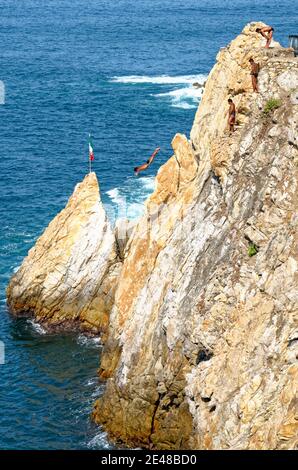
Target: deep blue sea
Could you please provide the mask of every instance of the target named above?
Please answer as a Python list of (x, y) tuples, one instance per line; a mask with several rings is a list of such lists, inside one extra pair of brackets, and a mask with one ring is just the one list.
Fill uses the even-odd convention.
[[(86, 174), (88, 167), (88, 133), (92, 132), (95, 154), (94, 168), (100, 181), (102, 198), (112, 220), (117, 216), (116, 209), (132, 218), (141, 213), (143, 202), (153, 189), (153, 179), (160, 164), (166, 161), (171, 154), (170, 142), (176, 132), (189, 133), (200, 95), (191, 84), (196, 81), (203, 83), (214, 62), (217, 51), (235, 37), (248, 21), (263, 20), (276, 28), (275, 38), (286, 46), (288, 42), (288, 35), (297, 33), (297, 1), (291, 0), (261, 2), (238, 0), (0, 0), (0, 91), (5, 86), (5, 103), (0, 105), (0, 234), (0, 340), (5, 344), (5, 364), (0, 365), (0, 449), (49, 449), (108, 448), (109, 444), (104, 433), (89, 421), (93, 402), (103, 389), (96, 376), (101, 348), (98, 340), (75, 335), (62, 336), (46, 335), (38, 325), (26, 320), (13, 321), (8, 314), (5, 301), (5, 288), (9, 278), (48, 223), (64, 206), (74, 187)], [(145, 161), (157, 145), (161, 147), (161, 152), (148, 172), (137, 178), (133, 177), (133, 167)]]

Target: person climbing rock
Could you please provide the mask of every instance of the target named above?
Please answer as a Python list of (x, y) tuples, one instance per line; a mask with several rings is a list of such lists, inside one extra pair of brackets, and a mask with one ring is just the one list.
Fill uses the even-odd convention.
[(232, 99), (230, 97), (228, 100), (229, 105), (228, 116), (228, 121), (229, 129), (230, 133), (234, 132), (234, 128), (236, 120), (236, 108), (234, 103)]
[(139, 166), (134, 168), (135, 175), (137, 176), (139, 173), (140, 172), (145, 170), (150, 166), (158, 152), (160, 151), (160, 147), (159, 147), (155, 149), (155, 150), (149, 158), (146, 163), (143, 164)]
[(266, 26), (266, 27), (256, 29), (256, 32), (260, 34), (266, 39), (266, 43), (265, 48), (269, 48), (271, 42), (273, 37), (274, 28), (270, 26)]
[(257, 93), (258, 93), (258, 76), (260, 68), (259, 64), (255, 62), (253, 58), (250, 58), (249, 60), (251, 67), (251, 72), (250, 74), (252, 79), (252, 83), (253, 91)]

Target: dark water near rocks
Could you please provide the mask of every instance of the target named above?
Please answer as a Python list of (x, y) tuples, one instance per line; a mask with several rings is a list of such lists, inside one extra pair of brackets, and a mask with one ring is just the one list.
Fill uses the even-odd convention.
[[(1, 46), (0, 77), (5, 86), (5, 104), (0, 106), (0, 175), (0, 291), (0, 339), (5, 345), (5, 364), (0, 366), (0, 449), (52, 449), (103, 448), (109, 445), (104, 434), (90, 423), (89, 417), (94, 399), (103, 391), (96, 378), (100, 352), (99, 343), (81, 336), (48, 336), (35, 324), (25, 320), (12, 321), (7, 314), (5, 303), (5, 287), (10, 277), (45, 226), (64, 205), (77, 182), (82, 179), (87, 169), (88, 133), (92, 131), (95, 150), (94, 168), (100, 181), (103, 200), (112, 219), (118, 207), (130, 217), (135, 217), (141, 212), (143, 201), (153, 189), (153, 177), (159, 166), (171, 155), (170, 142), (176, 131), (189, 133), (200, 94), (191, 84), (195, 81), (202, 83), (214, 63), (217, 51), (239, 33), (247, 21), (262, 20), (276, 27), (276, 39), (287, 45), (287, 34), (297, 34), (297, 5), (291, 0), (265, 2), (237, 0), (233, 1), (153, 0), (132, 1), (78, 0), (0, 0), (0, 42)], [(132, 176), (132, 168), (145, 160), (157, 144), (163, 149), (146, 175), (137, 179)]]

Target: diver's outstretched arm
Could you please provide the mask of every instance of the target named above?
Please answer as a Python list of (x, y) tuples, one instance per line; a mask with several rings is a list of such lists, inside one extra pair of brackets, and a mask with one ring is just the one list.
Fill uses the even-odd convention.
[(157, 147), (150, 157), (149, 156), (148, 164), (150, 165), (159, 151), (160, 151), (160, 147)]

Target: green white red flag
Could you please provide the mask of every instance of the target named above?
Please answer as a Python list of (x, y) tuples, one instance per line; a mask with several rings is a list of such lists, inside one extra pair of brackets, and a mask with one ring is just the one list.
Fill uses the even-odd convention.
[(91, 139), (91, 135), (89, 135), (89, 159), (90, 161), (94, 161), (94, 154), (93, 145)]

